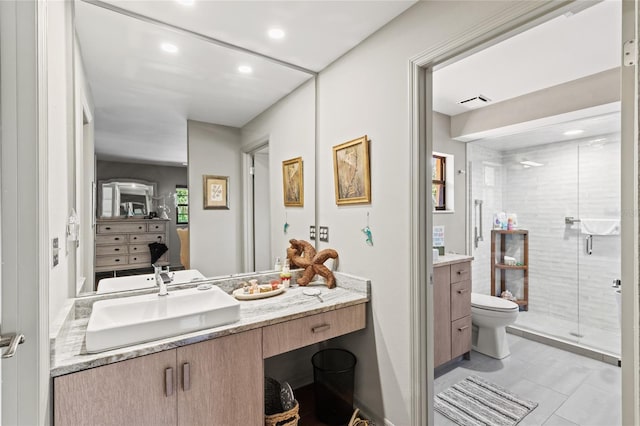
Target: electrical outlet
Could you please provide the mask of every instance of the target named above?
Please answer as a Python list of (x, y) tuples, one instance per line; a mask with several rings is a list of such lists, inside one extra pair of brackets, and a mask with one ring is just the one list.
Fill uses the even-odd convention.
[(52, 267), (54, 267), (58, 265), (59, 261), (59, 237), (58, 239), (57, 237), (52, 239)]
[(310, 226), (309, 235), (309, 239), (311, 240), (315, 240), (316, 238), (316, 227), (313, 225)]
[(320, 241), (324, 242), (328, 242), (329, 240), (329, 228), (325, 226), (321, 226), (319, 229), (319, 237)]

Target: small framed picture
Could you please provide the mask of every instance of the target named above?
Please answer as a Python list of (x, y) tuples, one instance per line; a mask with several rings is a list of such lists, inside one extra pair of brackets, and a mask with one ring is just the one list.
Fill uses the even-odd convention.
[(303, 166), (302, 156), (289, 160), (283, 161), (283, 189), (284, 205), (288, 207), (304, 207)]
[(229, 209), (229, 189), (228, 185), (229, 181), (229, 177), (227, 176), (203, 175), (203, 187), (204, 209)]
[(370, 176), (369, 153), (367, 135), (333, 147), (334, 174), (336, 205), (352, 204), (371, 204)]

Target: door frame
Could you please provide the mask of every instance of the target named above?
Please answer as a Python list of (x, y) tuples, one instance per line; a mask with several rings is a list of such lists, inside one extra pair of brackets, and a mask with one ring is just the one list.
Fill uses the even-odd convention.
[[(417, 425), (433, 424), (433, 343), (433, 263), (431, 245), (432, 209), (428, 178), (431, 174), (430, 154), (433, 149), (432, 109), (432, 70), (459, 59), (463, 55), (467, 56), (569, 11), (577, 12), (595, 2), (560, 1), (548, 2), (516, 2), (493, 17), (427, 51), (420, 53), (409, 60), (409, 116), (411, 155), (411, 211), (410, 234), (412, 238), (410, 282), (411, 390), (411, 423)], [(623, 363), (623, 395), (622, 402), (623, 424), (638, 424), (638, 398), (640, 394), (638, 384), (639, 347), (638, 328), (638, 220), (635, 214), (623, 215), (622, 228), (634, 231), (625, 233), (633, 250), (622, 257), (622, 282), (637, 284), (623, 286), (623, 340), (622, 357), (633, 362)], [(623, 114), (627, 110), (627, 129), (634, 128), (634, 133), (623, 133), (622, 142), (622, 180), (627, 179), (633, 183), (622, 188), (623, 211), (638, 212), (637, 101), (637, 65), (625, 72), (631, 77), (623, 78), (623, 88), (632, 86), (636, 89), (623, 98)], [(637, 0), (623, 2), (623, 13), (627, 10), (627, 30), (637, 28)]]
[(12, 0), (0, 2), (1, 35), (3, 68), (2, 77), (2, 136), (1, 140), (2, 162), (0, 183), (2, 196), (0, 207), (2, 258), (2, 333), (24, 333), (25, 343), (20, 345), (15, 357), (2, 362), (2, 424), (50, 424), (50, 393), (49, 297), (48, 194), (47, 119), (46, 2)]
[(243, 213), (244, 249), (243, 263), (244, 267), (244, 272), (255, 272), (254, 242), (254, 227), (253, 212), (254, 208), (253, 193), (253, 183), (250, 172), (252, 165), (252, 157), (255, 152), (262, 149), (269, 144), (269, 136), (265, 136), (243, 148), (242, 155), (242, 175), (243, 197), (244, 204)]

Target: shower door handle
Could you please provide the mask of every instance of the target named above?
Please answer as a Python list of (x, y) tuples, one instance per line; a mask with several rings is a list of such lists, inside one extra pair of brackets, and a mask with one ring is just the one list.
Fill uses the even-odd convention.
[[(478, 213), (475, 218), (474, 237), (475, 248), (478, 248), (478, 242), (483, 241), (482, 222), (483, 224), (482, 217), (482, 209), (483, 201), (478, 199), (474, 200), (474, 207), (477, 207)], [(478, 219), (479, 216), (479, 221)]]
[(585, 239), (585, 244), (586, 254), (588, 255), (592, 255), (593, 249), (593, 237), (592, 235), (588, 235)]

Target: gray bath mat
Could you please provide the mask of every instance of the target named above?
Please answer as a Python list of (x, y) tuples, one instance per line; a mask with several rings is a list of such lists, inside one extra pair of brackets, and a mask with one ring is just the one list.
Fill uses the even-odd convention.
[(462, 426), (488, 425), (495, 426), (506, 426), (518, 424), (523, 418), (537, 407), (538, 403), (523, 399), (501, 387), (476, 376), (470, 376), (435, 396), (435, 409), (443, 415)]

